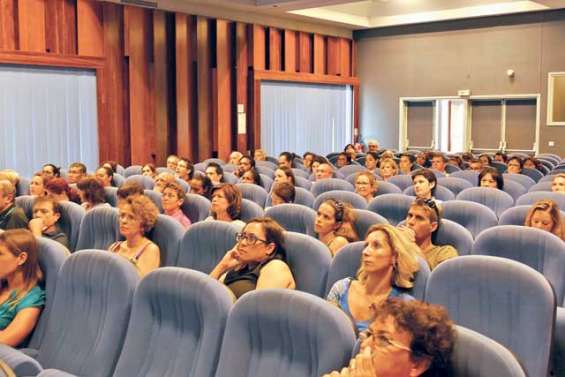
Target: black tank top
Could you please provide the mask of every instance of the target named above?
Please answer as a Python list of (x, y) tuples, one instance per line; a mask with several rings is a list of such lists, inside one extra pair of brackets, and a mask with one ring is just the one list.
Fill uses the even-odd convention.
[(250, 291), (255, 290), (261, 269), (273, 260), (283, 260), (283, 257), (279, 254), (275, 254), (273, 257), (261, 263), (247, 265), (239, 270), (232, 270), (227, 273), (223, 283), (233, 292), (236, 298), (237, 298)]

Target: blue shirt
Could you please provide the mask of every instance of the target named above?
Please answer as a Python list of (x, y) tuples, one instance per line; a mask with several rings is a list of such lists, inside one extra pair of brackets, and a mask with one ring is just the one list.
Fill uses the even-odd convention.
[(3, 330), (9, 326), (12, 321), (21, 310), (28, 308), (43, 307), (45, 302), (45, 293), (43, 289), (38, 286), (35, 286), (23, 297), (19, 301), (16, 305), (12, 305), (16, 297), (16, 293), (14, 290), (8, 299), (4, 303), (0, 304), (0, 330)]

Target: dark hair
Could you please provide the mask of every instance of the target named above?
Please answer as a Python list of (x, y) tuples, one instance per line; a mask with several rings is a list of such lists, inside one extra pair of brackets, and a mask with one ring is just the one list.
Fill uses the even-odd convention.
[(106, 160), (108, 161), (105, 161), (100, 165), (103, 166), (107, 164), (110, 165), (111, 171), (112, 169), (112, 174), (108, 174), (108, 175), (112, 175), (113, 173), (117, 173), (117, 168), (118, 164), (116, 161), (110, 160)]
[(224, 173), (223, 169), (221, 165), (215, 162), (209, 162), (206, 168), (207, 169), (211, 167), (215, 169), (216, 174), (220, 175), (221, 177), (220, 182), (224, 183)]
[[(242, 200), (242, 195), (240, 190), (234, 185), (226, 183), (222, 183), (211, 190), (211, 197), (213, 197), (215, 192), (222, 190), (229, 204), (227, 210), (228, 214), (232, 220), (240, 219), (241, 206)], [(213, 218), (216, 219), (216, 215), (213, 211), (212, 214)]]
[(275, 243), (275, 249), (273, 253), (273, 256), (277, 255), (281, 257), (282, 260), (286, 262), (286, 251), (283, 246), (285, 238), (284, 235), (284, 230), (280, 224), (273, 219), (269, 217), (259, 217), (249, 220), (245, 226), (242, 231), (243, 232), (248, 225), (252, 223), (262, 224), (261, 225), (265, 233), (265, 238), (268, 243)]
[(93, 177), (88, 177), (80, 180), (77, 185), (78, 189), (84, 192), (84, 197), (86, 202), (90, 203), (92, 206), (106, 202), (105, 195), (105, 190), (101, 182), (97, 179)]
[(540, 165), (540, 163), (536, 158), (532, 157), (528, 157), (523, 160), (523, 166), (526, 162), (527, 161), (531, 161), (534, 165), (536, 169), (539, 169)]
[[(13, 256), (19, 256), (22, 252), (27, 252), (27, 261), (21, 266), (26, 287), (26, 290), (19, 290), (16, 294), (16, 302), (10, 304), (16, 305), (18, 301), (22, 299), (29, 290), (33, 288), (37, 282), (42, 279), (42, 273), (40, 268), (38, 255), (39, 251), (38, 243), (36, 237), (28, 229), (12, 229), (0, 233), (0, 244), (3, 244)], [(0, 288), (4, 288), (6, 284), (5, 280), (0, 279)]]
[(195, 174), (195, 176), (191, 179), (201, 181), (202, 185), (204, 191), (202, 195), (210, 200), (211, 196), (211, 191), (213, 187), (213, 185), (211, 181), (206, 175), (202, 174)]
[(281, 154), (280, 152), (279, 158), (281, 157), (285, 157), (286, 160), (290, 162), (291, 168), (295, 167), (294, 163), (294, 159), (295, 155), (292, 153), (288, 152), (282, 152)]
[(87, 168), (85, 164), (78, 162), (74, 162), (69, 165), (69, 170), (73, 168), (77, 168), (81, 169), (81, 173), (84, 174), (86, 174), (87, 170)]
[(44, 185), (45, 189), (54, 193), (58, 195), (65, 193), (71, 202), (80, 203), (80, 197), (77, 192), (68, 185), (67, 181), (62, 178), (52, 178), (48, 180)]
[(517, 156), (513, 156), (509, 158), (507, 162), (508, 164), (513, 160), (514, 160), (518, 161), (520, 165), (520, 169), (524, 168), (523, 167), (523, 163), (524, 163), (523, 159)]
[(433, 195), (434, 197), (437, 186), (437, 178), (433, 171), (429, 169), (423, 168), (424, 169), (419, 169), (411, 173), (412, 180), (414, 183), (414, 179), (418, 176), (423, 176), (430, 184), (434, 183), (434, 185), (431, 191), (432, 197)]
[(152, 163), (148, 163), (146, 164), (145, 164), (141, 167), (143, 168), (147, 166), (152, 172), (152, 173), (156, 173), (156, 168), (154, 164)]
[(501, 156), (503, 160), (503, 162), (507, 163), (506, 162), (508, 161), (508, 157), (506, 153), (500, 151), (495, 153), (495, 156)]
[(463, 162), (462, 158), (458, 155), (452, 155), (448, 157), (448, 161), (450, 159), (454, 159), (456, 162), (456, 166), (460, 168), (463, 168)]
[(282, 182), (280, 183), (276, 183), (273, 185), (272, 192), (274, 194), (281, 198), (285, 203), (294, 203), (296, 191), (295, 186), (287, 182)]
[(61, 206), (57, 200), (53, 197), (49, 195), (45, 195), (47, 196), (37, 197), (35, 200), (33, 204), (33, 209), (38, 204), (47, 203), (51, 203), (52, 207), (54, 213), (61, 215)]
[(44, 164), (43, 167), (47, 167), (48, 166), (52, 168), (54, 175), (54, 177), (60, 177), (60, 167), (55, 166), (54, 164), (48, 163), (46, 164)]
[(480, 155), (479, 156), (479, 161), (481, 157), (486, 157), (488, 161), (488, 165), (491, 165), (492, 161), (492, 157), (485, 153), (484, 153)]
[(432, 159), (436, 157), (440, 157), (443, 161), (443, 162), (447, 162), (448, 161), (447, 157), (442, 153), (440, 152), (435, 152), (431, 153), (431, 158), (429, 159)]
[(143, 195), (144, 193), (144, 189), (138, 182), (132, 181), (126, 181), (117, 191), (117, 197), (120, 199), (125, 199), (133, 195)]
[(412, 164), (414, 163), (416, 159), (414, 155), (409, 153), (403, 153), (398, 157), (402, 158), (403, 157), (407, 157)]
[(496, 168), (490, 167), (486, 167), (484, 168), (483, 168), (478, 177), (478, 185), (480, 188), (481, 184), (481, 179), (482, 181), (483, 177), (489, 174), (490, 174), (492, 178), (496, 181), (497, 187), (499, 190), (503, 190), (504, 186), (504, 182), (503, 177)]
[(337, 155), (336, 162), (338, 157), (339, 158), (341, 156), (345, 156), (347, 163), (348, 164), (352, 163), (351, 162), (351, 156), (344, 152), (341, 152)]
[(177, 167), (179, 162), (183, 161), (187, 163), (188, 177), (190, 179), (192, 179), (194, 175), (194, 166), (191, 160), (185, 157), (179, 157), (177, 163)]
[(242, 178), (245, 173), (251, 173), (253, 177), (253, 180), (254, 184), (261, 186), (262, 186), (262, 180), (260, 174), (255, 167), (252, 167), (251, 169), (246, 172), (242, 174)]
[(102, 169), (103, 170), (107, 173), (105, 174), (111, 178), (110, 183), (111, 186), (115, 186), (113, 175), (115, 172), (111, 169), (106, 166), (102, 165), (97, 170), (97, 171)]
[(336, 222), (341, 224), (335, 233), (339, 236), (346, 238), (350, 242), (354, 242), (359, 240), (359, 237), (354, 227), (354, 223), (356, 219), (356, 216), (350, 203), (345, 202), (332, 198), (326, 200), (321, 204), (326, 204), (330, 206), (334, 211), (334, 218)]
[(461, 154), (461, 156), (462, 160), (468, 162), (476, 158), (475, 157), (471, 152), (465, 152)]
[(313, 160), (315, 156), (316, 158), (316, 155), (314, 153), (310, 152), (308, 152), (308, 151), (303, 154), (303, 159), (304, 159), (309, 155), (311, 155), (313, 158)]
[(255, 168), (256, 166), (255, 160), (249, 155), (246, 154), (242, 156), (239, 161), (241, 164), (241, 160), (245, 158), (246, 159), (248, 159), (252, 168)]
[(163, 194), (166, 189), (170, 189), (175, 191), (179, 200), (184, 200), (185, 196), (185, 192), (181, 185), (178, 182), (174, 181), (176, 182), (171, 182), (166, 184), (163, 189)]
[(287, 177), (291, 177), (291, 181), (293, 185), (296, 185), (296, 181), (294, 173), (291, 168), (285, 167), (277, 167), (275, 170), (276, 173), (276, 170), (280, 170), (284, 172)]
[(442, 213), (443, 213), (442, 209), (437, 202), (433, 199), (429, 199), (417, 198), (411, 205), (410, 207), (420, 207), (426, 209), (430, 216), (430, 222), (436, 222), (437, 226), (436, 230), (432, 232), (432, 243), (435, 243), (437, 239), (437, 235), (441, 225)]

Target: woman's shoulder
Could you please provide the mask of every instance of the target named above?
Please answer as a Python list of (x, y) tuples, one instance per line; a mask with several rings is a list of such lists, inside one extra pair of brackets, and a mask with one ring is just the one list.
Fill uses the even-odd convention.
[(286, 262), (280, 259), (272, 259), (272, 260), (268, 262), (261, 268), (261, 272), (273, 273), (282, 272), (291, 272), (290, 268)]
[(330, 290), (330, 294), (332, 292), (336, 293), (341, 294), (345, 293), (349, 288), (353, 280), (353, 278), (351, 277), (347, 277), (342, 279), (335, 282)]
[(38, 285), (36, 285), (20, 300), (17, 306), (17, 311), (28, 308), (35, 307), (40, 307), (44, 305), (45, 301), (45, 291)]

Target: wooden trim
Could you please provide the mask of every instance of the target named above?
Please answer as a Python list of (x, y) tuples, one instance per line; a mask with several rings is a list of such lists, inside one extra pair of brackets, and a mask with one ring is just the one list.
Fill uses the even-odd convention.
[(78, 0), (76, 6), (77, 41), (78, 49), (78, 55), (104, 56), (104, 39), (103, 28), (102, 5), (101, 3), (91, 0)]
[(265, 71), (261, 70), (255, 70), (253, 73), (253, 80), (257, 81), (263, 80), (274, 81), (295, 82), (321, 84), (336, 85), (345, 85), (360, 86), (360, 80), (356, 77), (348, 77), (334, 76), (311, 74), (306, 73), (286, 72)]
[(91, 69), (95, 69), (102, 68), (106, 59), (98, 57), (92, 57), (72, 55), (58, 55), (36, 52), (13, 51), (7, 52), (5, 51), (0, 53), (0, 63), (7, 64), (17, 64), (60, 67), (65, 67)]

